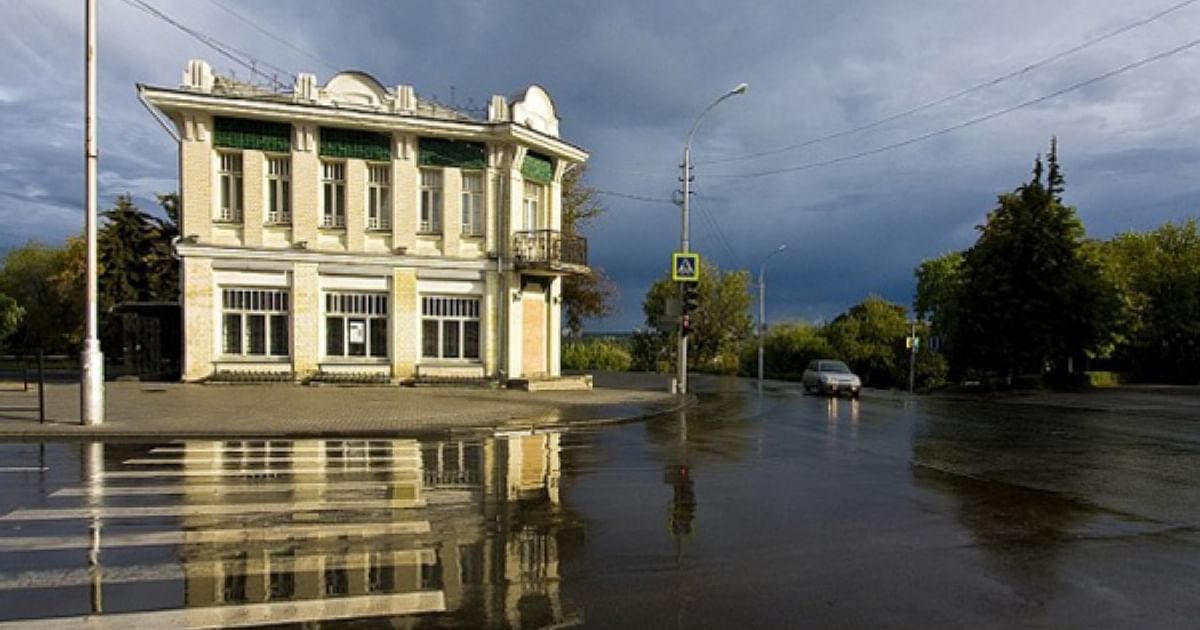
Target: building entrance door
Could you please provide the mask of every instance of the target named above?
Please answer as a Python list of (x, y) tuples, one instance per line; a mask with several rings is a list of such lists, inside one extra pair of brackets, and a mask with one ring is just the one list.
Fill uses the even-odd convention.
[(522, 375), (527, 378), (545, 376), (547, 372), (547, 302), (545, 288), (538, 284), (530, 283), (523, 286), (522, 293)]

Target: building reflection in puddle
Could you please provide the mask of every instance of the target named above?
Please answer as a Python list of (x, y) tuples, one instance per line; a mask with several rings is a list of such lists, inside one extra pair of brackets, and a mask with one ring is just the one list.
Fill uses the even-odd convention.
[(559, 594), (559, 557), (563, 547), (582, 546), (582, 527), (559, 505), (560, 433), (523, 431), (470, 440), (427, 442), (406, 439), (189, 441), (151, 449), (149, 456), (109, 462), (92, 472), (85, 456), (85, 487), (79, 490), (93, 508), (88, 574), (92, 577), (92, 614), (102, 613), (102, 518), (122, 514), (107, 496), (144, 495), (147, 502), (161, 503), (167, 495), (178, 495), (179, 501), (149, 508), (178, 518), (178, 559), (182, 569), (183, 609), (134, 613), (150, 624), (190, 625), (200, 612), (216, 626), (262, 615), (261, 623), (282, 623), (368, 617), (395, 617), (423, 613), (443, 613), (463, 625), (532, 628), (579, 622), (579, 612), (565, 609)]

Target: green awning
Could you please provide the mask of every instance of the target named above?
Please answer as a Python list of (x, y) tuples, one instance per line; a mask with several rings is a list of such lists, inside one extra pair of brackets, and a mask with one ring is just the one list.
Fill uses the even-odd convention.
[(226, 148), (247, 149), (274, 152), (291, 152), (291, 124), (250, 119), (219, 117), (215, 117), (213, 138), (214, 146)]

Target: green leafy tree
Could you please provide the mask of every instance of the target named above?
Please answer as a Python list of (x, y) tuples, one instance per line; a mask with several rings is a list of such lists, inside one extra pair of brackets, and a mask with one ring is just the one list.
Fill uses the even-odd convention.
[(0, 292), (14, 300), (24, 312), (24, 316), (9, 338), (8, 347), (24, 352), (41, 349), (48, 353), (61, 353), (75, 351), (78, 340), (74, 336), (79, 328), (83, 310), (75, 307), (77, 297), (66, 291), (59, 279), (69, 262), (68, 250), (31, 241), (25, 245), (9, 251), (0, 270)]
[(904, 340), (909, 332), (905, 307), (872, 295), (833, 320), (828, 326), (827, 336), (837, 355), (848, 363), (863, 380), (863, 384), (875, 387), (897, 386), (907, 381), (907, 366)]
[[(769, 327), (763, 339), (764, 375), (770, 378), (781, 379), (799, 380), (811, 360), (834, 357), (835, 351), (825, 336), (822, 328), (803, 321), (793, 321), (774, 324)], [(757, 340), (751, 339), (746, 345), (742, 355), (742, 375), (757, 375)]]
[[(567, 329), (572, 337), (582, 336), (584, 318), (599, 318), (611, 314), (615, 308), (617, 290), (615, 285), (606, 275), (603, 268), (593, 265), (589, 275), (572, 275), (564, 278), (562, 293), (563, 310)], [(564, 173), (562, 184), (562, 231), (565, 236), (581, 236), (583, 229), (591, 225), (605, 211), (594, 188), (585, 184), (586, 165), (581, 165)]]
[(1104, 272), (1121, 294), (1118, 344), (1113, 352), (1144, 379), (1191, 383), (1200, 382), (1200, 231), (1194, 218), (1180, 223), (1169, 223), (1147, 233), (1123, 233), (1098, 246), (1098, 258), (1103, 262)]
[(24, 310), (14, 299), (3, 294), (0, 294), (0, 347), (4, 347), (3, 344), (6, 338), (18, 329), (24, 315)]
[(1070, 360), (1102, 346), (1107, 341), (1116, 304), (1114, 288), (1106, 282), (1097, 265), (1083, 253), (1084, 229), (1073, 208), (1059, 202), (1063, 181), (1056, 154), (1052, 146), (1050, 182), (1044, 182), (1041, 158), (1036, 159), (1033, 179), (1013, 192), (999, 196), (999, 206), (989, 214), (976, 243), (963, 255), (961, 292), (954, 324), (953, 358), (956, 363), (1009, 377), (1021, 372), (1040, 372), (1048, 364), (1064, 369)]
[[(750, 315), (750, 276), (745, 270), (722, 271), (712, 263), (702, 263), (699, 286), (700, 309), (690, 315), (689, 356), (689, 368), (704, 371), (731, 374), (738, 370), (740, 350), (754, 329)], [(666, 314), (668, 301), (678, 300), (680, 286), (667, 275), (651, 286), (642, 305), (648, 327), (656, 327)], [(673, 343), (671, 333), (657, 333), (642, 342), (635, 340), (635, 365), (641, 366), (651, 363), (658, 365), (664, 355), (669, 355), (669, 344)], [(637, 351), (651, 355), (636, 356)]]

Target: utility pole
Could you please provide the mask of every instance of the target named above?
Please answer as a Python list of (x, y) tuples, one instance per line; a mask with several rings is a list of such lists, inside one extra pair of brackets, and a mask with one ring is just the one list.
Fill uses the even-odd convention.
[(765, 270), (767, 263), (773, 256), (786, 250), (787, 245), (781, 245), (765, 258), (760, 266), (758, 279), (759, 297), (758, 340), (758, 369), (757, 374), (760, 387), (764, 377), (764, 338), (767, 331), (765, 316)]
[(86, 268), (87, 281), (85, 305), (86, 329), (80, 361), (81, 395), (81, 422), (85, 425), (98, 425), (104, 422), (104, 360), (98, 337), (98, 280), (96, 218), (97, 210), (97, 170), (98, 154), (96, 138), (96, 0), (86, 0), (85, 89), (85, 202)]
[(915, 387), (915, 365), (918, 342), (916, 335), (916, 320), (914, 319), (911, 323), (910, 348), (909, 394), (914, 393)]
[[(710, 103), (696, 118), (686, 137), (683, 154), (681, 181), (682, 187), (680, 252), (689, 253), (689, 233), (690, 185), (692, 180), (690, 154), (690, 145), (695, 132), (704, 116), (717, 105), (728, 98), (746, 93), (749, 84), (741, 83)], [(679, 325), (678, 378), (678, 394), (686, 394), (688, 390), (688, 374), (687, 363), (688, 347), (683, 318), (687, 316), (683, 308)], [(681, 285), (680, 289), (681, 305), (683, 300), (684, 290)]]

